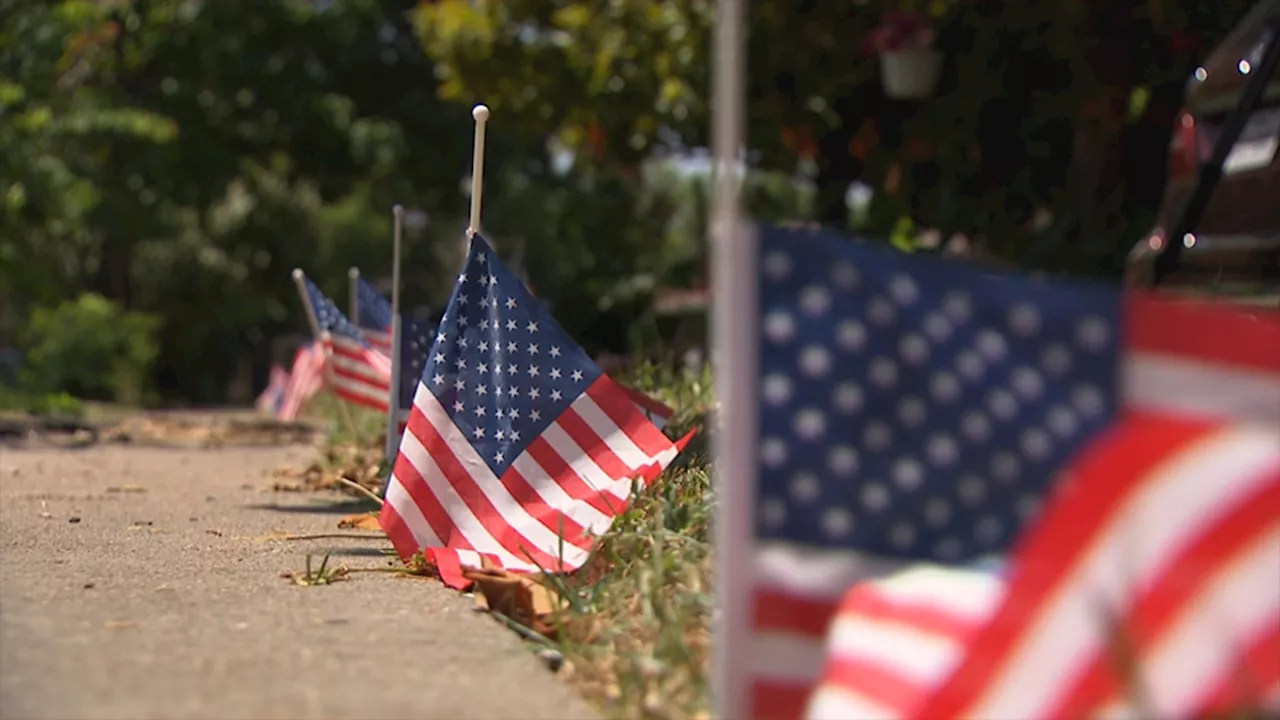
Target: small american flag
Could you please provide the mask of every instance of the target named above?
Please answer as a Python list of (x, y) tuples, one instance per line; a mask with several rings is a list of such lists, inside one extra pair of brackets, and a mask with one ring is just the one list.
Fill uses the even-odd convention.
[(495, 255), (485, 240), (476, 234), (426, 361), (380, 516), (380, 523), (404, 560), (421, 550), (436, 564), (445, 582), (457, 588), (467, 585), (460, 568), (482, 566), (482, 558), (512, 571), (568, 571), (586, 561), (595, 537), (605, 532), (630, 500), (634, 478), (644, 482), (654, 478), (676, 455), (679, 448), (637, 410), (623, 390), (599, 370)]
[[(748, 693), (748, 715), (759, 718), (797, 717), (823, 668), (829, 621), (848, 589), (862, 582), (853, 616), (861, 623), (857, 603), (883, 596), (897, 572), (920, 569), (905, 583), (931, 600), (910, 606), (924, 625), (911, 629), (922, 642), (964, 643), (948, 633), (971, 633), (993, 609), (980, 598), (999, 597), (991, 572), (968, 568), (975, 561), (1004, 554), (1036, 514), (1050, 482), (1093, 436), (1114, 422), (1122, 376), (1131, 413), (1172, 406), (1201, 415), (1240, 415), (1280, 407), (1258, 399), (1280, 399), (1277, 368), (1265, 372), (1265, 351), (1248, 351), (1242, 338), (1280, 338), (1266, 323), (1254, 323), (1254, 332), (1208, 352), (1163, 334), (1134, 331), (1148, 314), (1159, 324), (1203, 310), (1182, 305), (1167, 309), (1140, 299), (1124, 305), (1118, 292), (1102, 287), (1047, 283), (853, 242), (830, 233), (764, 228), (759, 242), (759, 460), (751, 561), (755, 578), (728, 581), (726, 592), (751, 591), (753, 599), (743, 666), (730, 674), (729, 694)], [(845, 713), (899, 717), (948, 666), (935, 655), (895, 653), (893, 621), (864, 628), (884, 642), (873, 649), (866, 636), (856, 639), (864, 662), (848, 692), (874, 685), (876, 701), (846, 706)], [(1175, 400), (1177, 388), (1136, 380), (1154, 364), (1170, 378), (1228, 378), (1248, 389), (1231, 395)], [(850, 647), (840, 637), (857, 637), (832, 628), (834, 646)], [(1123, 355), (1117, 342), (1122, 330), (1130, 331)]]
[(323, 387), (327, 359), (322, 345), (313, 342), (305, 344), (296, 351), (282, 399), (276, 416), (282, 420), (296, 420), (304, 404)]
[(288, 384), (289, 374), (284, 368), (278, 365), (273, 365), (270, 370), (268, 385), (256, 400), (255, 406), (258, 411), (274, 415), (278, 413), (283, 403), (285, 390)]
[(389, 301), (371, 284), (362, 277), (357, 277), (357, 304), (358, 312), (357, 325), (371, 345), (384, 355), (390, 356), (392, 351), (391, 325), (392, 309)]
[(389, 406), (391, 363), (389, 358), (372, 347), (361, 331), (349, 322), (343, 313), (307, 278), (304, 283), (330, 355), (330, 381), (336, 394), (347, 401), (386, 413)]

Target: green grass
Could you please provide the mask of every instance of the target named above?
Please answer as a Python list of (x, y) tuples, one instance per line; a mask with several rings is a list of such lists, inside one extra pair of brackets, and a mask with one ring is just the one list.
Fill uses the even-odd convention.
[(358, 446), (382, 449), (387, 425), (386, 415), (342, 401), (335, 394), (324, 392), (314, 397), (304, 409), (303, 417), (324, 420), (331, 428), (328, 440), (330, 446)]
[(710, 475), (701, 456), (690, 458), (643, 491), (599, 543), (589, 566), (573, 576), (551, 580), (571, 607), (562, 623), (557, 645), (570, 666), (567, 674), (589, 700), (611, 716), (625, 718), (688, 718), (709, 716), (707, 668), (711, 649), (710, 616), (713, 608)]
[(556, 642), (568, 665), (567, 675), (589, 700), (609, 716), (623, 718), (709, 718), (708, 667), (711, 649), (710, 619), (714, 604), (712, 577), (714, 555), (711, 534), (713, 501), (705, 419), (713, 403), (710, 370), (692, 375), (644, 365), (626, 380), (676, 409), (667, 431), (676, 438), (697, 427), (698, 437), (660, 478), (637, 493), (630, 507), (599, 540), (590, 563), (575, 575), (548, 580), (570, 603)]

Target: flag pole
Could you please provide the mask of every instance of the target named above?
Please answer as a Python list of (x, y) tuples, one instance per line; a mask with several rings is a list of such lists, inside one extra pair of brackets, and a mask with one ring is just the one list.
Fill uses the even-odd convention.
[(359, 297), (358, 286), (360, 275), (360, 271), (358, 267), (353, 266), (348, 269), (349, 287), (349, 312), (348, 316), (351, 322), (358, 324), (359, 312)]
[(752, 511), (756, 483), (755, 442), (758, 406), (756, 400), (754, 322), (757, 316), (756, 261), (754, 239), (743, 223), (738, 174), (744, 140), (745, 89), (744, 34), (746, 3), (742, 0), (717, 0), (714, 40), (712, 126), (714, 197), (708, 230), (712, 271), (712, 359), (718, 404), (713, 439), (717, 504), (716, 532), (719, 621), (716, 625), (712, 675), (712, 694), (716, 715), (724, 719), (751, 717), (750, 690), (744, 683), (750, 651), (745, 645), (750, 623), (750, 594), (744, 580), (753, 576)]
[(475, 122), (475, 126), (469, 224), (467, 235), (468, 240), (480, 231), (481, 205), (483, 186), (486, 126), (490, 116), (490, 110), (484, 104), (478, 104), (473, 109), (472, 114)]
[[(404, 210), (403, 205), (397, 204), (392, 207), (393, 217), (393, 255), (391, 309), (392, 322), (391, 335), (392, 368), (390, 386), (389, 408), (385, 444), (385, 454), (389, 466), (392, 466), (398, 447), (399, 401), (402, 369), (400, 299), (401, 254)], [(384, 490), (389, 482), (383, 485)]]
[(292, 272), (293, 279), (306, 313), (309, 324), (313, 334), (313, 339), (320, 342), (322, 334), (315, 310), (305, 286), (305, 273), (299, 268), (295, 268)]

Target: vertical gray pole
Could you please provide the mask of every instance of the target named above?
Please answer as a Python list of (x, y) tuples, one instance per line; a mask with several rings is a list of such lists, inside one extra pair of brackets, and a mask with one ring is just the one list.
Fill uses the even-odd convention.
[(718, 403), (714, 438), (716, 491), (719, 501), (716, 520), (717, 592), (721, 617), (716, 627), (712, 674), (713, 702), (717, 718), (750, 718), (750, 688), (743, 683), (748, 671), (751, 596), (743, 581), (753, 575), (752, 509), (756, 474), (754, 446), (756, 433), (755, 352), (752, 339), (757, 303), (754, 244), (743, 226), (741, 215), (739, 165), (743, 158), (745, 98), (744, 28), (745, 4), (744, 0), (717, 0), (714, 45), (712, 127), (714, 197), (708, 235), (711, 253), (713, 294), (711, 334), (712, 357)]
[(358, 325), (359, 311), (359, 294), (358, 287), (360, 275), (360, 270), (354, 266), (348, 269), (349, 285), (349, 312), (348, 319), (354, 324)]
[(393, 208), (393, 244), (392, 295), (391, 299), (392, 321), (391, 336), (392, 368), (388, 420), (385, 445), (385, 452), (388, 463), (392, 464), (398, 449), (399, 439), (399, 390), (401, 382), (401, 348), (402, 340), (400, 308), (401, 257), (404, 208), (397, 203)]

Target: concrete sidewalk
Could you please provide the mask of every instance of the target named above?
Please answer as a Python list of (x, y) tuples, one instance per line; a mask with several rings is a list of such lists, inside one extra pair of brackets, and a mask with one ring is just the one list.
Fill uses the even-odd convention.
[(282, 572), (302, 569), (308, 550), (358, 568), (388, 565), (375, 549), (389, 547), (385, 541), (329, 540), (286, 542), (262, 539), (271, 532), (335, 532), (338, 518), (358, 509), (335, 498), (265, 492), (274, 467), (305, 464), (313, 448), (178, 450), (101, 445), (81, 450), (25, 450), (0, 445), (0, 718), (50, 718), (588, 718), (595, 714), (564, 684), (548, 672), (516, 636), (472, 608), (472, 602), (433, 581), (397, 578), (384, 573), (359, 573), (331, 586), (303, 588), (279, 577)]

